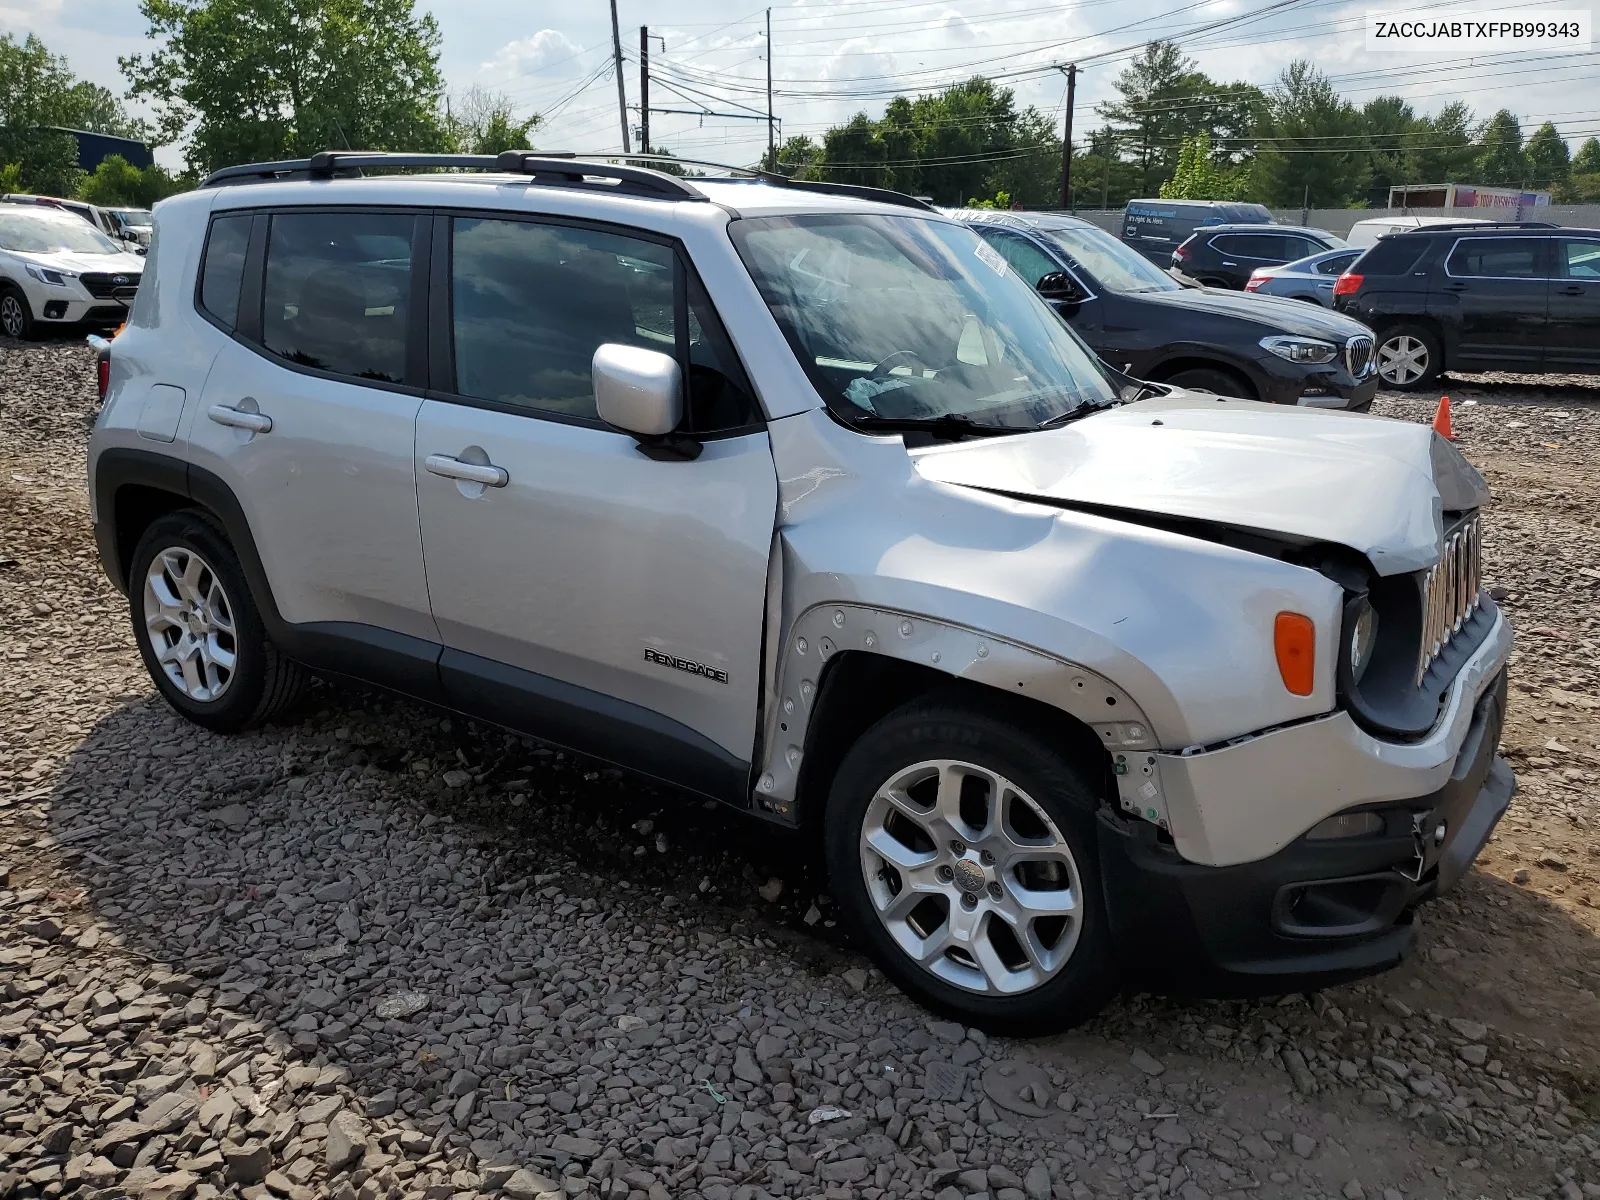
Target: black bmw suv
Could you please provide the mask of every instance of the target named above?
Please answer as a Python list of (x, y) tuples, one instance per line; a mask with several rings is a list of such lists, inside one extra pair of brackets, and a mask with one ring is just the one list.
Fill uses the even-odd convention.
[(1600, 231), (1526, 223), (1431, 225), (1382, 237), (1335, 282), (1335, 307), (1376, 330), (1378, 371), (1388, 386), (1408, 389), (1428, 387), (1445, 369), (1472, 372), (1499, 370), (1532, 373), (1600, 371)]
[(1294, 261), (1327, 250), (1342, 248), (1346, 242), (1327, 231), (1305, 227), (1253, 224), (1220, 224), (1199, 229), (1172, 252), (1171, 267), (1185, 278), (1206, 286), (1243, 290), (1254, 270)]
[(1009, 266), (1038, 290), (1102, 360), (1136, 378), (1265, 402), (1366, 411), (1377, 389), (1370, 331), (1358, 322), (1297, 300), (1204, 288), (1181, 283), (1112, 235), (1086, 221), (1062, 215), (968, 210), (955, 213), (999, 252)]

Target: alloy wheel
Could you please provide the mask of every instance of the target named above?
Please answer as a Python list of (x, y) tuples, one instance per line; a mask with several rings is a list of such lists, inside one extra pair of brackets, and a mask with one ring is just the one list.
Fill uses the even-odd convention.
[(1382, 342), (1378, 351), (1378, 362), (1379, 374), (1384, 381), (1395, 386), (1403, 386), (1414, 382), (1427, 372), (1429, 365), (1429, 353), (1427, 345), (1417, 338), (1403, 334)]
[(172, 685), (191, 701), (216, 702), (227, 690), (234, 677), (237, 658), (236, 632), (232, 606), (214, 569), (197, 553), (185, 546), (172, 546), (154, 555), (144, 581), (144, 625), (158, 665)]
[(985, 767), (954, 760), (932, 760), (901, 769), (878, 789), (867, 809), (860, 834), (860, 860), (869, 898), (881, 923), (900, 949), (923, 969), (944, 982), (974, 993), (1014, 995), (1038, 988), (1056, 976), (1070, 959), (1082, 928), (1081, 877), (1069, 845), (1041, 806), (1012, 782)]
[(0, 296), (0, 329), (8, 336), (19, 339), (22, 335), (25, 323), (25, 315), (20, 301), (16, 295), (8, 293)]

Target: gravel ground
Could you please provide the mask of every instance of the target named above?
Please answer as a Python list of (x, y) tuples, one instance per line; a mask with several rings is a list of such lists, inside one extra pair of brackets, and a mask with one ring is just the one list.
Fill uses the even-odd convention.
[[(1488, 521), (1489, 574), (1521, 629), (1507, 741), (1523, 790), (1477, 872), (1424, 918), (1422, 952), (1403, 968), (1363, 985), (1264, 1002), (1197, 1003), (1129, 994), (1093, 1024), (1054, 1039), (1012, 1043), (931, 1018), (889, 987), (839, 935), (807, 851), (779, 834), (505, 733), (363, 692), (320, 686), (293, 722), (227, 740), (188, 727), (156, 699), (134, 652), (123, 601), (102, 578), (91, 543), (81, 460), (93, 404), (90, 358), (77, 344), (0, 348), (0, 1196), (441, 1200), (446, 1197), (938, 1197), (1427, 1197), (1600, 1196), (1600, 941), (1596, 770), (1600, 767), (1600, 391), (1578, 381), (1452, 380), (1461, 443), (1500, 497)], [(1432, 403), (1384, 396), (1379, 411), (1427, 420)]]

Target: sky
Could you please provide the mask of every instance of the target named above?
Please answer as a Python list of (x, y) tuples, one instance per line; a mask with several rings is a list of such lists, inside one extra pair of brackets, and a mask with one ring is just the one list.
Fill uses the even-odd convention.
[[(821, 133), (858, 111), (879, 115), (891, 94), (924, 92), (980, 72), (1004, 77), (1019, 99), (1061, 119), (1067, 87), (1060, 65), (1080, 59), (1074, 141), (1099, 124), (1094, 106), (1112, 96), (1115, 77), (1144, 40), (1175, 38), (1213, 79), (1268, 85), (1296, 57), (1310, 57), (1357, 105), (1378, 94), (1399, 93), (1425, 114), (1455, 100), (1466, 101), (1482, 118), (1505, 106), (1521, 116), (1525, 134), (1550, 119), (1573, 148), (1600, 129), (1600, 49), (1465, 55), (1458, 51), (1372, 54), (1366, 47), (1363, 17), (1369, 4), (1329, 0), (973, 0), (788, 0), (771, 7), (774, 110), (783, 136)], [(602, 0), (423, 0), (442, 30), (441, 69), (453, 94), (477, 85), (504, 92), (521, 110), (546, 114), (537, 148), (598, 152), (622, 149), (608, 7)], [(650, 23), (651, 107), (747, 114), (751, 118), (653, 113), (650, 140), (674, 154), (736, 164), (753, 163), (766, 146), (766, 8), (747, 0), (618, 0), (627, 104), (638, 106), (640, 24)], [(117, 57), (149, 48), (136, 0), (0, 0), (0, 31), (37, 35), (81, 76), (122, 93)], [(1470, 5), (1412, 0), (1410, 12), (1431, 17), (1468, 11)], [(1505, 0), (1495, 9), (1515, 16), (1551, 5)], [(170, 146), (157, 153), (166, 166), (180, 165), (182, 153)]]

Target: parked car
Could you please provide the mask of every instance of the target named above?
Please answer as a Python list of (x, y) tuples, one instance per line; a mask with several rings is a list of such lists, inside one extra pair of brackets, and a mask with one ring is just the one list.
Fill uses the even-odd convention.
[(1298, 260), (1326, 250), (1343, 248), (1344, 240), (1326, 231), (1302, 227), (1235, 224), (1217, 226), (1196, 232), (1171, 254), (1170, 268), (1181, 277), (1209, 287), (1243, 290), (1254, 270)]
[(1345, 239), (1349, 246), (1363, 248), (1373, 245), (1381, 237), (1389, 233), (1402, 232), (1435, 225), (1462, 225), (1491, 223), (1488, 219), (1393, 215), (1356, 221)]
[[(0, 203), (33, 206), (58, 210), (81, 218), (112, 239), (127, 242), (146, 249), (149, 243), (149, 229), (148, 210), (132, 209), (107, 209), (81, 201), (19, 193), (0, 196)], [(141, 223), (138, 218), (140, 213), (146, 218)]]
[(1271, 267), (1263, 267), (1253, 270), (1245, 285), (1245, 291), (1261, 295), (1268, 295), (1313, 302), (1329, 308), (1333, 307), (1333, 294), (1336, 278), (1354, 262), (1361, 252), (1354, 247), (1321, 251), (1298, 260)]
[(0, 331), (12, 338), (30, 338), (43, 327), (84, 323), (111, 327), (123, 322), (142, 275), (145, 261), (73, 215), (41, 207), (31, 208), (0, 206)]
[[(1129, 380), (1101, 364), (988, 242), (909, 196), (825, 183), (694, 177), (515, 151), (491, 158), (325, 153), (307, 161), (232, 167), (157, 207), (158, 277), (104, 357), (107, 391), (87, 458), (95, 538), (156, 689), (180, 715), (227, 733), (284, 712), (310, 668), (352, 676), (637, 770), (818, 839), (839, 911), (891, 979), (930, 1006), (990, 1028), (1055, 1029), (1090, 1016), (1131, 973), (1191, 988), (1289, 991), (1394, 965), (1415, 943), (1414, 908), (1461, 878), (1507, 805), (1514, 779), (1497, 755), (1512, 631), (1476, 576), (1484, 481), (1452, 445), (1418, 423), (1274, 407)], [(505, 174), (376, 174), (350, 170), (467, 164)]]
[(1120, 232), (1122, 240), (1163, 269), (1169, 264), (1172, 252), (1200, 228), (1229, 223), (1272, 224), (1273, 219), (1269, 210), (1260, 204), (1234, 202), (1142, 199), (1128, 201), (1125, 207)]
[(1548, 224), (1480, 223), (1436, 225), (1380, 238), (1335, 283), (1336, 308), (1376, 330), (1378, 369), (1386, 384), (1398, 388), (1429, 387), (1442, 371), (1586, 372), (1600, 369), (1600, 230), (1560, 228)]
[(1281, 300), (1264, 300), (1182, 284), (1091, 223), (1063, 215), (968, 210), (958, 213), (1030, 284), (1040, 289), (1090, 348), (1105, 361), (1136, 378), (1273, 403), (1366, 410), (1379, 384), (1371, 363), (1371, 332), (1356, 322)]

